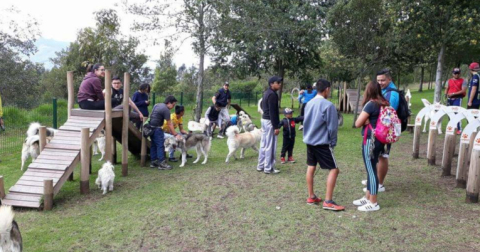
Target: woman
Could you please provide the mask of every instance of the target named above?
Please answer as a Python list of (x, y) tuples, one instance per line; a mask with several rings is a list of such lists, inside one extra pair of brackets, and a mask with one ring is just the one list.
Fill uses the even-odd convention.
[(362, 147), (362, 154), (367, 173), (367, 191), (365, 196), (360, 199), (353, 201), (354, 205), (358, 206), (358, 210), (367, 212), (380, 210), (380, 207), (377, 201), (377, 194), (379, 185), (376, 166), (377, 166), (379, 155), (384, 151), (385, 145), (372, 136), (372, 132), (375, 128), (380, 112), (381, 107), (385, 106), (389, 106), (389, 102), (382, 96), (380, 84), (372, 80), (367, 86), (364, 94), (363, 109), (355, 123), (356, 128), (362, 127), (363, 144)]
[[(141, 84), (138, 91), (135, 92), (133, 96), (132, 100), (141, 112), (142, 113), (144, 117), (148, 117), (149, 115), (148, 107), (150, 103), (149, 99), (149, 95), (151, 88), (149, 84)], [(140, 123), (136, 123), (137, 128), (140, 128), (142, 122), (138, 122)]]
[(105, 67), (101, 64), (98, 63), (94, 65), (89, 64), (87, 68), (87, 73), (82, 82), (80, 86), (79, 91), (77, 97), (79, 105), (81, 109), (96, 110), (104, 110), (105, 108), (103, 90), (102, 84), (100, 78), (104, 78), (105, 74)]

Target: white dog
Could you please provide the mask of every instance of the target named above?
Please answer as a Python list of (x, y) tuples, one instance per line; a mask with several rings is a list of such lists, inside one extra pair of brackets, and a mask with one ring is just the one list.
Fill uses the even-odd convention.
[(93, 155), (97, 155), (99, 154), (98, 152), (99, 150), (101, 154), (101, 158), (97, 161), (99, 161), (103, 160), (105, 153), (105, 148), (106, 142), (105, 138), (104, 131), (102, 130), (98, 137), (95, 140), (93, 144)]
[[(431, 110), (430, 113), (426, 114), (425, 113), (424, 120), (424, 127), (423, 132), (426, 132), (427, 121), (428, 121), (434, 116), (437, 111), (435, 110)], [(442, 121), (441, 119), (438, 125), (437, 124), (438, 134), (442, 134)], [(421, 98), (423, 99), (421, 99), (425, 107), (427, 107), (431, 105), (431, 104), (428, 100)], [(441, 103), (436, 103), (437, 105)]]
[(241, 154), (240, 158), (244, 158), (244, 153), (246, 148), (251, 148), (258, 152), (257, 146), (261, 139), (262, 131), (256, 127), (252, 131), (240, 134), (240, 129), (236, 126), (231, 126), (226, 130), (226, 134), (228, 138), (227, 143), (229, 150), (227, 157), (225, 162), (228, 163), (231, 156), (233, 155), (236, 160), (236, 151), (241, 147)]
[(95, 182), (95, 184), (103, 191), (103, 195), (107, 193), (107, 185), (109, 191), (113, 191), (114, 186), (113, 185), (115, 177), (114, 168), (114, 166), (108, 161), (109, 162), (104, 163), (102, 167), (98, 172), (98, 176)]
[(244, 132), (248, 132), (252, 131), (255, 127), (255, 126), (250, 118), (244, 111), (240, 111), (239, 113), (238, 120), (238, 125), (240, 130), (244, 129), (243, 130)]
[[(41, 124), (37, 122), (34, 122), (30, 124), (28, 129), (27, 132), (27, 137), (37, 135), (39, 135), (39, 130), (41, 126)], [(49, 127), (47, 127), (46, 131), (47, 137), (47, 141), (50, 141), (54, 136), (57, 132), (57, 130)]]
[(23, 171), (24, 166), (26, 161), (28, 157), (32, 157), (33, 162), (38, 157), (40, 153), (39, 144), (39, 136), (37, 135), (32, 135), (34, 136), (30, 136), (25, 139), (22, 147), (21, 162), (21, 170)]
[(0, 206), (0, 252), (18, 252), (22, 251), (23, 247), (22, 237), (17, 223), (14, 219), (14, 213), (11, 206)]
[(412, 96), (410, 90), (411, 89), (407, 89), (407, 91), (405, 95), (405, 98), (408, 103), (408, 107), (410, 110), (412, 103), (411, 105), (411, 100)]
[(257, 105), (257, 110), (262, 116), (263, 114), (263, 110), (261, 106), (261, 103), (263, 99), (262, 97), (258, 102)]
[(188, 123), (188, 127), (189, 131), (196, 132), (202, 132), (206, 131), (208, 126), (210, 122), (208, 118), (202, 118), (201, 117), (200, 122), (193, 121), (189, 121)]
[(212, 138), (203, 134), (193, 133), (194, 134), (182, 135), (182, 140), (178, 140), (174, 137), (170, 137), (165, 139), (165, 150), (168, 154), (171, 149), (179, 149), (182, 154), (182, 161), (179, 167), (184, 167), (187, 159), (187, 151), (195, 147), (196, 148), (197, 158), (193, 163), (197, 163), (200, 159), (202, 154), (203, 154), (205, 158), (202, 164), (206, 164), (208, 159), (208, 155), (211, 147), (211, 142)]

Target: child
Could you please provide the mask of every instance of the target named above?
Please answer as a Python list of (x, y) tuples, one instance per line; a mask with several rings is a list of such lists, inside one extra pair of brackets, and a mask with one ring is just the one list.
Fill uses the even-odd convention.
[[(138, 108), (143, 115), (144, 117), (148, 117), (149, 115), (148, 107), (150, 103), (148, 94), (149, 96), (150, 90), (151, 88), (149, 84), (141, 84), (138, 91), (134, 93), (132, 100)], [(137, 128), (141, 128), (142, 122), (140, 122), (136, 124)]]
[[(229, 121), (225, 121), (222, 123), (222, 127), (219, 132), (219, 135), (216, 137), (221, 138), (225, 135), (225, 133), (227, 128), (231, 126), (236, 126), (237, 124), (237, 115), (231, 115)], [(221, 136), (221, 137), (217, 137), (219, 136)]]
[[(205, 114), (205, 118), (209, 120), (210, 122), (208, 126), (207, 127), (207, 136), (213, 136), (213, 133), (216, 127), (218, 121), (221, 108), (218, 104), (215, 104), (208, 108)], [(222, 137), (224, 136), (220, 137), (218, 138), (224, 138)]]
[[(186, 135), (187, 135), (187, 133), (183, 128), (183, 118), (185, 111), (184, 106), (180, 105), (176, 105), (175, 108), (175, 113), (171, 114), (171, 120), (174, 130), (178, 128), (179, 132), (179, 134)], [(170, 129), (168, 124), (166, 120), (164, 120), (163, 129), (165, 136), (165, 138), (172, 137), (174, 136), (170, 133)], [(176, 162), (178, 161), (174, 156), (175, 149), (171, 148), (169, 155), (169, 162)], [(192, 156), (187, 154), (187, 158), (191, 158)]]
[(303, 121), (303, 115), (296, 118), (292, 118), (293, 111), (289, 108), (284, 109), (285, 118), (280, 122), (279, 126), (282, 127), (283, 125), (283, 144), (281, 152), (281, 163), (284, 164), (286, 163), (285, 159), (285, 155), (288, 150), (288, 162), (295, 163), (295, 161), (293, 158), (293, 150), (295, 142), (295, 134), (296, 136), (295, 128), (295, 124)]

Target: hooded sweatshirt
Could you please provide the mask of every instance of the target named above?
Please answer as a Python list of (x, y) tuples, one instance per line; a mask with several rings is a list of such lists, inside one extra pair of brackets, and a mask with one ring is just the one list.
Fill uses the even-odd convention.
[(303, 142), (309, 145), (330, 145), (331, 148), (335, 147), (337, 143), (338, 121), (337, 111), (334, 104), (318, 95), (308, 103), (305, 108), (303, 138)]
[(84, 77), (84, 78), (80, 86), (79, 91), (77, 96), (78, 102), (81, 102), (87, 100), (95, 101), (104, 100), (104, 97), (102, 91), (103, 89), (101, 81), (94, 73), (90, 72)]

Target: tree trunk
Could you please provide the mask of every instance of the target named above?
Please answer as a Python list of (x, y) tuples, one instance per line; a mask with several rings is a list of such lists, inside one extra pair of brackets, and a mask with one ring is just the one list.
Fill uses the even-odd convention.
[[(284, 66), (281, 61), (279, 62), (278, 63), (279, 68), (278, 71), (278, 76), (282, 78), (283, 79), (285, 74), (285, 70)], [(283, 82), (278, 92), (279, 101), (278, 102), (279, 108), (281, 107), (281, 103), (283, 88)]]
[(361, 83), (360, 81), (361, 77), (358, 77), (357, 80), (357, 100), (354, 113), (354, 118), (352, 128), (355, 128), (355, 123), (357, 119), (359, 108), (360, 99), (361, 87)]
[(433, 78), (433, 74), (435, 69), (435, 66), (432, 66), (432, 68), (430, 72), (430, 76), (429, 80), (428, 89), (431, 89), (431, 82)]
[(419, 92), (422, 92), (423, 90), (424, 73), (424, 66), (422, 66), (421, 69), (421, 74), (420, 83)]
[(203, 102), (203, 90), (204, 68), (204, 60), (206, 51), (205, 30), (203, 13), (204, 9), (199, 7), (199, 16), (198, 20), (199, 24), (198, 33), (199, 33), (198, 37), (199, 43), (199, 58), (200, 56), (199, 69), (197, 79), (196, 105), (194, 120), (197, 122), (199, 122), (202, 116)]
[(434, 103), (440, 102), (441, 98), (442, 83), (442, 75), (443, 67), (444, 55), (445, 47), (446, 46), (442, 45), (440, 51), (438, 55), (437, 65), (436, 76), (435, 88)]

